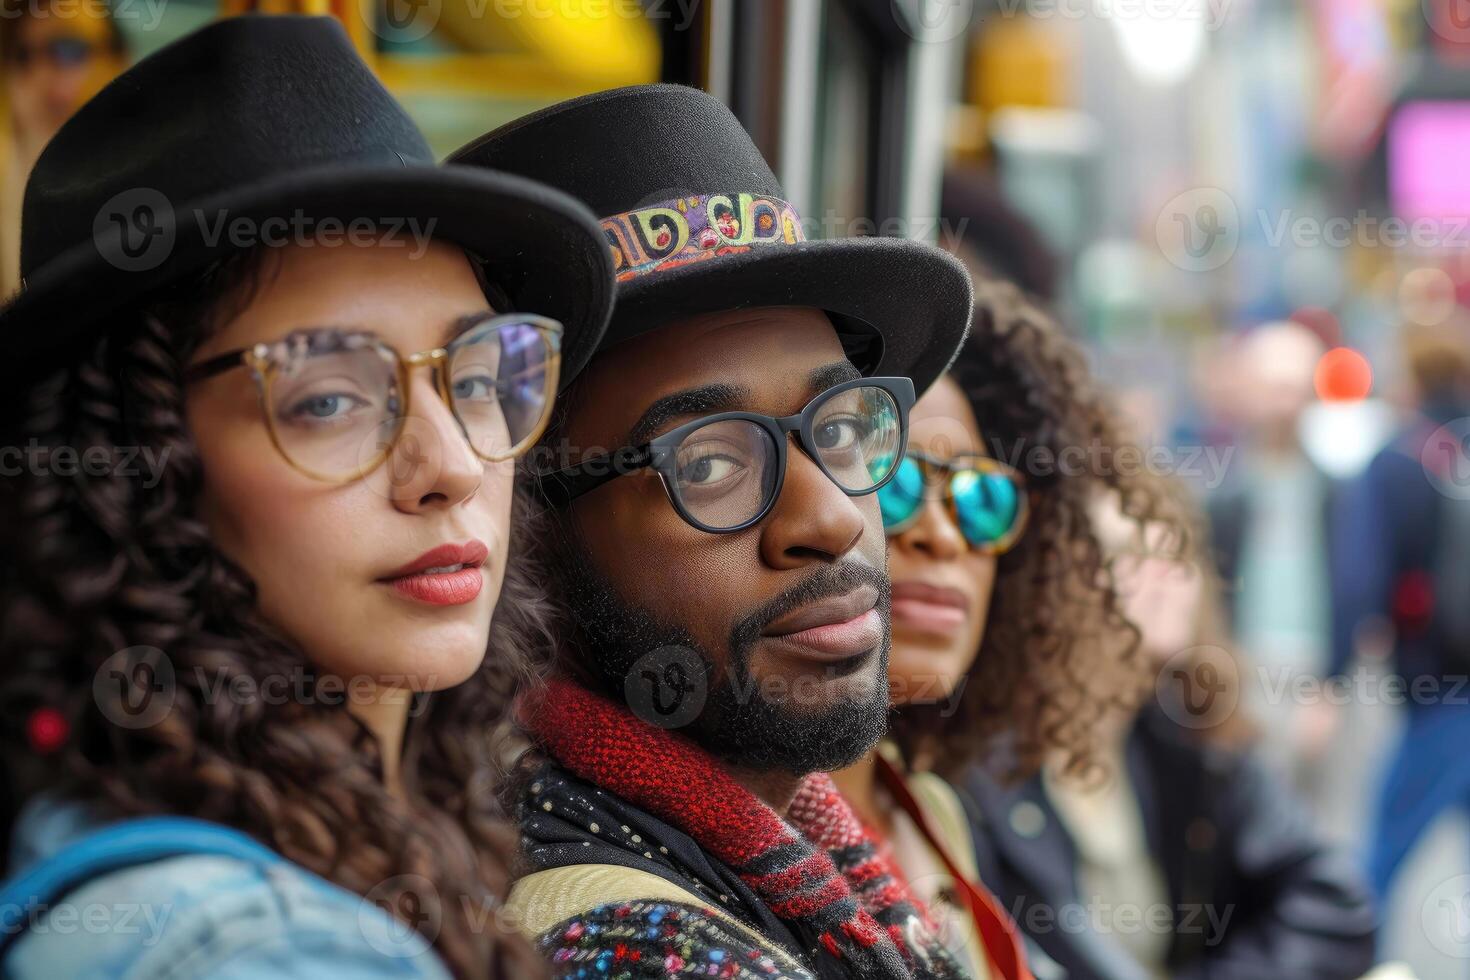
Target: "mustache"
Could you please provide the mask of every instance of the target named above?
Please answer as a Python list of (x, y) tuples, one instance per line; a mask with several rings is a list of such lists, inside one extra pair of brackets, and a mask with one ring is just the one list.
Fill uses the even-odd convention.
[(756, 610), (742, 618), (732, 627), (729, 648), (732, 654), (743, 653), (758, 640), (766, 626), (775, 619), (803, 606), (823, 599), (844, 595), (862, 586), (872, 587), (878, 594), (877, 608), (886, 623), (889, 617), (891, 590), (890, 580), (886, 573), (860, 561), (847, 560), (823, 567), (796, 585), (769, 600)]

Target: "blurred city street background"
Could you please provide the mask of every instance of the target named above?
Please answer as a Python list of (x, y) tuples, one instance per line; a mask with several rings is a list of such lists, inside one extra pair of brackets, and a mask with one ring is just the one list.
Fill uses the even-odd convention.
[[(1349, 638), (1349, 695), (1334, 707), (1311, 685), (1333, 669), (1333, 563), (1353, 565), (1356, 535), (1334, 522), (1334, 500), (1402, 430), (1431, 418), (1463, 453), (1465, 412), (1430, 398), (1429, 381), (1456, 390), (1470, 371), (1470, 4), (1462, 0), (519, 0), (114, 0), (109, 15), (98, 1), (24, 0), (35, 10), (74, 3), (72, 16), (28, 19), (32, 57), (8, 59), (0, 257), (6, 289), (15, 288), (20, 192), (35, 154), (78, 102), (124, 65), (215, 17), (250, 11), (339, 15), (376, 71), (413, 112), (442, 156), (495, 125), (544, 104), (606, 87), (661, 80), (701, 85), (729, 103), (755, 137), (815, 234), (901, 234), (968, 249), (985, 267), (1050, 302), (1111, 385), (1152, 465), (1187, 482), (1213, 519), (1234, 648), (1245, 678), (1242, 708), (1263, 733), (1260, 748), (1313, 806), (1325, 830), (1366, 859), (1376, 797), (1405, 722), (1389, 679), (1397, 629), (1429, 613), (1434, 591), (1422, 582), (1394, 581), (1389, 614), (1357, 623)], [(1470, 829), (1463, 806), (1439, 814), (1395, 878), (1383, 931), (1382, 958), (1402, 960), (1426, 980), (1470, 973)], [(1459, 455), (1438, 468), (1426, 449), (1423, 475), (1444, 502), (1470, 496)]]

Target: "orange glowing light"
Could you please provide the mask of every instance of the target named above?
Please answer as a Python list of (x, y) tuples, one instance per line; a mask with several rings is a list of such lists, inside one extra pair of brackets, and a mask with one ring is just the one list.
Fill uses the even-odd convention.
[(1325, 401), (1355, 401), (1367, 397), (1372, 387), (1372, 369), (1366, 357), (1356, 350), (1346, 347), (1337, 347), (1323, 354), (1316, 367), (1314, 377), (1315, 390), (1319, 398)]

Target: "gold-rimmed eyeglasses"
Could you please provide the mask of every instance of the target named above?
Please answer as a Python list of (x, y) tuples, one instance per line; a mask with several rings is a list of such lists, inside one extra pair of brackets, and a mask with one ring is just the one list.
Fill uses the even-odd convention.
[(516, 458), (536, 442), (548, 424), (559, 378), (562, 325), (555, 320), (530, 314), (485, 314), (466, 318), (458, 335), (444, 347), (403, 355), (371, 331), (324, 327), (296, 330), (277, 341), (231, 350), (187, 368), (183, 379), (191, 384), (241, 366), (253, 372), (271, 441), (292, 467), (315, 479), (342, 484), (366, 476), (389, 456), (403, 433), (410, 409), (409, 371), (416, 366), (430, 366), (437, 389), (474, 453), (487, 463)]

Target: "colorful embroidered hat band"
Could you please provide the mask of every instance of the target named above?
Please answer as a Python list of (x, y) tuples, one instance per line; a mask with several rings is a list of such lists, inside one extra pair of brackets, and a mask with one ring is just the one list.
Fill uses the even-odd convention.
[(619, 282), (695, 263), (719, 256), (747, 252), (757, 248), (784, 247), (806, 241), (801, 219), (794, 206), (774, 196), (743, 193), (691, 195), (602, 218), (601, 224), (611, 249)]

